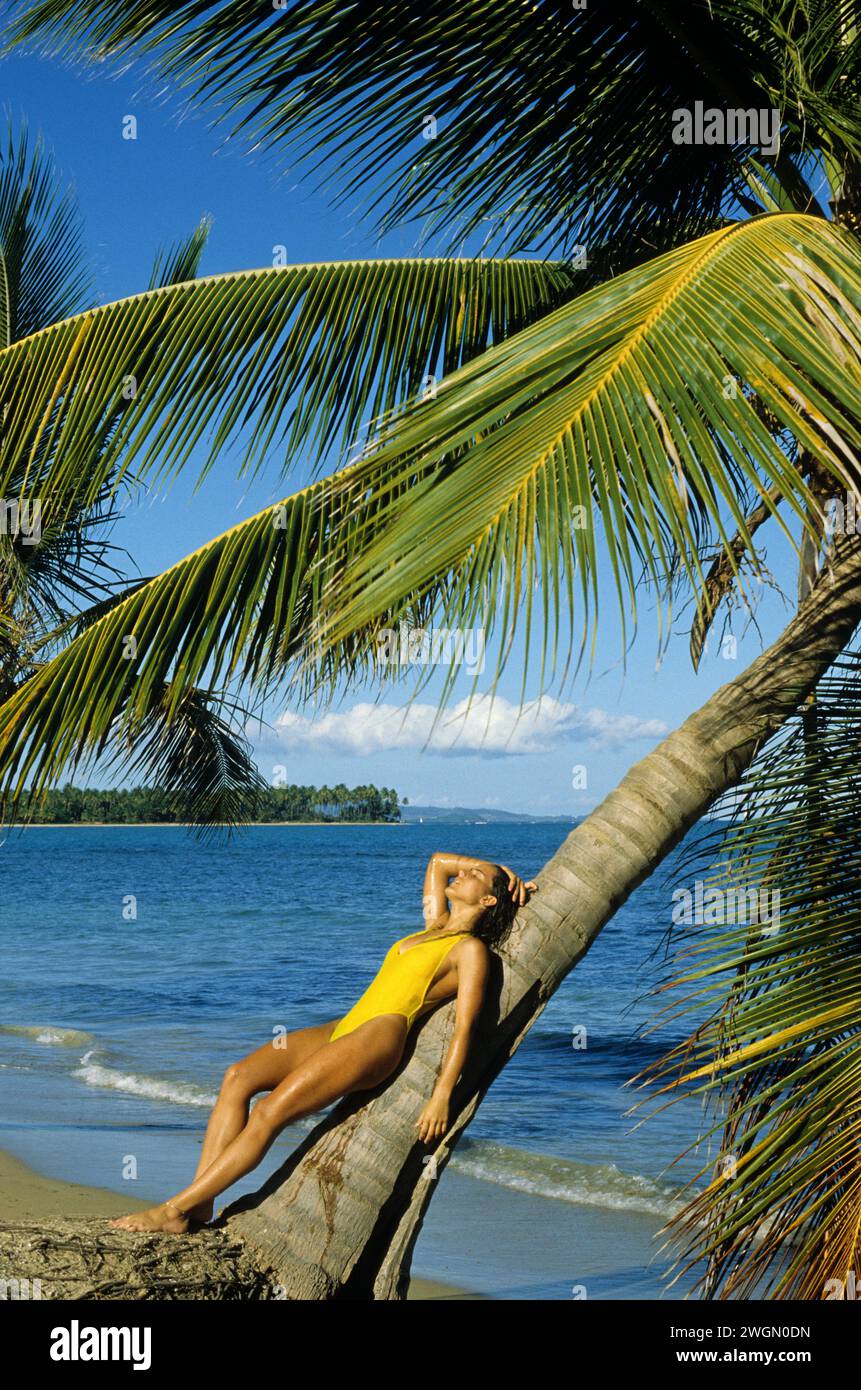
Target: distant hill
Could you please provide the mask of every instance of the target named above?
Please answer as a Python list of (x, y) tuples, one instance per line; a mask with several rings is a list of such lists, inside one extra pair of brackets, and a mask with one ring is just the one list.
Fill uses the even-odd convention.
[(548, 822), (575, 824), (580, 818), (572, 816), (539, 816), (521, 812), (513, 812), (491, 808), (478, 808), (410, 805), (400, 807), (401, 821), (405, 823), (429, 822), (451, 824), (535, 823)]

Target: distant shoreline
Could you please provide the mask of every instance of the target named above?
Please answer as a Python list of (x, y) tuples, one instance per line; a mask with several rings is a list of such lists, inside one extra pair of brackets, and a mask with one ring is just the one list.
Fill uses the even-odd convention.
[[(86, 828), (200, 828), (199, 823), (179, 822), (112, 822), (90, 821), (71, 821), (69, 822), (34, 822), (19, 826), (1, 826), (2, 830)], [(286, 826), (338, 826), (342, 828), (348, 826), (401, 826), (416, 823), (407, 821), (341, 821), (286, 821), (262, 822), (255, 821), (241, 822), (243, 829), (255, 826), (273, 827)], [(227, 827), (230, 823), (213, 821), (212, 826)]]

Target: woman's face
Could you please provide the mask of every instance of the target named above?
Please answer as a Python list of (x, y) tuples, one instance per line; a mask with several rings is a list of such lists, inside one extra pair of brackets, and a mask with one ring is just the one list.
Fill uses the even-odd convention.
[(489, 863), (472, 864), (467, 870), (461, 870), (451, 882), (446, 890), (446, 894), (449, 899), (465, 905), (476, 905), (487, 895), (494, 896), (491, 890), (496, 867)]

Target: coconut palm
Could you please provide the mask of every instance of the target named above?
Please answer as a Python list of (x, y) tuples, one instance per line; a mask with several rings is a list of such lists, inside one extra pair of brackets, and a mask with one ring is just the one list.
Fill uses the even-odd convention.
[[(257, 4), (34, 0), (16, 7), (11, 38), (103, 58), (143, 51), (237, 130), (282, 152), (295, 147), (323, 162), (336, 149), (354, 187), (373, 188), (383, 227), (420, 215), (433, 233), (504, 249), (505, 257), (269, 268), (170, 287), (70, 318), (0, 357), (1, 398), (11, 400), (0, 464), (12, 495), (94, 499), (126, 475), (152, 486), (187, 464), (206, 435), (200, 476), (231, 441), (242, 444), (241, 468), (349, 442), (368, 413), (374, 425), (361, 455), (230, 530), (114, 605), (0, 706), (0, 782), (14, 805), (99, 747), (111, 729), (131, 738), (157, 707), (169, 725), (189, 688), (204, 679), (302, 699), (381, 674), (375, 638), (383, 625), (483, 626), (496, 642), (495, 687), (520, 629), (564, 680), (575, 654), (574, 609), (583, 623), (576, 666), (594, 648), (601, 563), (610, 563), (626, 643), (644, 585), (670, 617), (678, 594), (694, 599), (691, 653), (696, 665), (720, 605), (754, 601), (744, 572), (765, 576), (754, 536), (770, 521), (798, 549), (803, 583), (798, 612), (774, 644), (629, 772), (539, 874), (540, 895), (519, 914), (436, 1161), (438, 1172), (498, 1071), (616, 908), (751, 765), (835, 667), (861, 620), (861, 549), (853, 532), (837, 535), (823, 558), (823, 498), (857, 489), (861, 422), (861, 125), (858, 15), (855, 1), (629, 0), (614, 7), (468, 0), (455, 11), (299, 0), (262, 21)], [(809, 995), (789, 985), (821, 943), (809, 926), (786, 945), (723, 939), (743, 979), (731, 1002), (732, 1045), (714, 1022), (703, 1034), (706, 1073), (730, 1071), (744, 1088), (771, 1058), (747, 1121), (743, 1091), (733, 1098), (727, 1134), (741, 1150), (732, 1184), (713, 1184), (691, 1216), (706, 1233), (710, 1294), (743, 1285), (752, 1241), (770, 1217), (769, 1261), (803, 1227), (806, 1266), (773, 1291), (819, 1288), (857, 1255), (861, 1207), (848, 1146), (857, 1142), (857, 1090), (830, 1082), (859, 1021), (846, 933), (824, 942), (845, 997), (794, 1032)], [(344, 1100), (264, 1189), (232, 1210), (231, 1221), (296, 1297), (399, 1296), (432, 1186), (410, 1126), (453, 1020), (445, 1008), (423, 1025), (407, 1065), (380, 1094)], [(672, 114), (699, 101), (711, 109), (780, 110), (780, 151), (736, 143), (676, 144)], [(834, 1205), (806, 1149), (761, 1133), (779, 1114), (804, 1119), (816, 1107), (816, 1144), (847, 1164)], [(808, 711), (803, 754), (788, 775), (802, 817), (821, 817), (820, 745)], [(91, 443), (147, 342), (160, 350), (94, 461)], [(805, 1203), (786, 1206), (794, 1164), (806, 1160)], [(535, 241), (562, 254), (557, 263), (510, 259)], [(128, 633), (140, 636), (133, 682), (119, 655)], [(813, 837), (797, 873), (814, 893)], [(822, 1054), (814, 1068), (794, 1053), (811, 1045)]]

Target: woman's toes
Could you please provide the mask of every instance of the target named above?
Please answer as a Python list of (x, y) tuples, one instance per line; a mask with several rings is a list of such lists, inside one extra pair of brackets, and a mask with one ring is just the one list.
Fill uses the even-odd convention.
[(187, 1232), (189, 1224), (189, 1218), (168, 1202), (159, 1206), (112, 1220), (109, 1224), (117, 1228), (136, 1231), (167, 1232), (177, 1234), (183, 1234)]

